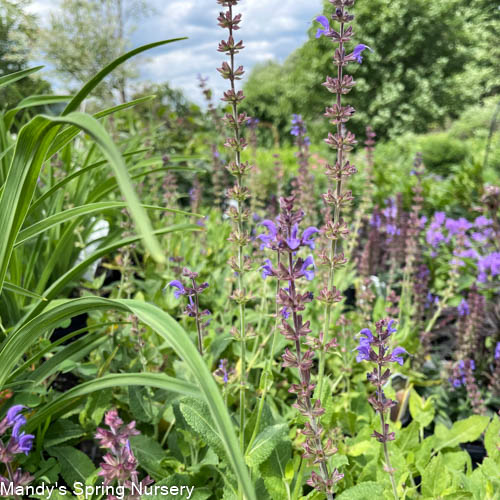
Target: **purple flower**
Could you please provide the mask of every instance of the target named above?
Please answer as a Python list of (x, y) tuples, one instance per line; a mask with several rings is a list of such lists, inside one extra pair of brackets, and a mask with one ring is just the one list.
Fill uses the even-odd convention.
[(497, 342), (495, 350), (494, 358), (495, 360), (499, 360), (500, 358), (500, 342)]
[(469, 315), (469, 307), (467, 301), (464, 299), (462, 299), (462, 300), (458, 306), (457, 308), (459, 316), (465, 316)]
[(359, 345), (354, 349), (358, 351), (356, 358), (356, 362), (360, 362), (365, 360), (369, 362), (370, 358), (371, 344), (374, 339), (373, 335), (370, 329), (365, 328), (360, 331)]
[(360, 343), (360, 344), (356, 349), (358, 352), (356, 359), (357, 362), (368, 361), (370, 360), (370, 354), (371, 346), (368, 344), (364, 344)]
[(14, 425), (16, 421), (16, 419), (23, 418), (22, 415), (19, 415), (22, 410), (26, 409), (26, 407), (22, 405), (13, 405), (8, 411), (6, 416), (7, 422), (10, 426)]
[(288, 319), (290, 316), (290, 312), (289, 312), (287, 307), (285, 306), (281, 309), (280, 313), (284, 319)]
[[(301, 269), (301, 271), (308, 281), (310, 281), (314, 278), (315, 272), (315, 268), (316, 268), (313, 257), (312, 256), (308, 256), (303, 263)], [(312, 270), (308, 270), (309, 267), (312, 267)]]
[(426, 236), (426, 240), (428, 244), (435, 248), (442, 242), (445, 241), (445, 238), (441, 231), (434, 229), (432, 227), (427, 231)]
[(288, 245), (291, 250), (297, 250), (301, 244), (301, 240), (302, 239), (298, 238), (298, 224), (295, 224), (292, 229), (290, 237), (286, 240)]
[(178, 280), (173, 280), (166, 285), (173, 287), (178, 289), (174, 291), (174, 298), (179, 299), (181, 295), (185, 295), (186, 291), (182, 283)]
[(316, 38), (320, 38), (323, 35), (328, 36), (330, 32), (330, 27), (328, 19), (324, 16), (323, 15), (316, 17), (316, 21), (323, 25), (323, 29), (319, 28), (318, 29), (316, 34)]
[(475, 219), (474, 224), (476, 227), (480, 228), (491, 225), (493, 221), (489, 219), (488, 219), (484, 216), (481, 215)]
[(272, 220), (266, 219), (259, 224), (267, 228), (269, 234), (261, 234), (257, 236), (262, 242), (260, 248), (261, 250), (267, 247), (269, 248), (271, 247), (271, 243), (276, 241), (277, 231), (276, 225)]
[(361, 54), (364, 50), (369, 49), (372, 53), (374, 49), (372, 49), (366, 45), (362, 44), (358, 44), (355, 48), (353, 52), (353, 55), (358, 63), (361, 64), (363, 59)]
[(390, 319), (387, 326), (387, 332), (389, 335), (397, 332), (396, 328), (392, 326), (395, 324), (395, 320), (394, 319)]
[(462, 217), (456, 220), (449, 218), (447, 219), (445, 225), (450, 235), (463, 234), (469, 229), (474, 226), (464, 218)]
[(373, 227), (380, 228), (381, 224), (381, 218), (379, 214), (374, 212), (370, 221), (370, 225)]
[(306, 245), (313, 249), (315, 248), (315, 244), (311, 237), (314, 233), (319, 233), (319, 229), (313, 226), (310, 226), (304, 230), (302, 237), (302, 244)]
[(393, 362), (396, 362), (402, 366), (403, 366), (404, 362), (403, 357), (402, 359), (402, 354), (406, 354), (407, 352), (404, 348), (400, 347), (396, 347), (393, 351), (391, 355), (391, 359), (389, 359)]
[(261, 266), (262, 271), (261, 274), (263, 279), (264, 279), (269, 276), (273, 276), (272, 269), (272, 262), (269, 260), (271, 259), (265, 259), (265, 264)]
[(445, 222), (446, 216), (445, 212), (436, 212), (434, 215), (434, 219), (433, 224), (440, 226)]
[(17, 448), (19, 451), (28, 455), (32, 448), (33, 441), (34, 439), (34, 435), (29, 434), (21, 433), (16, 441), (17, 441)]

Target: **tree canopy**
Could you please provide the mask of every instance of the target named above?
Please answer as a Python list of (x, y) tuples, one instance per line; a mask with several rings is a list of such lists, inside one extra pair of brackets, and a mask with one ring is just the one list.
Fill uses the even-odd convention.
[[(365, 52), (363, 63), (349, 68), (357, 83), (355, 90), (348, 97), (349, 102), (358, 110), (352, 122), (355, 132), (360, 133), (368, 123), (372, 125), (380, 137), (394, 136), (406, 131), (423, 132), (445, 123), (446, 119), (455, 117), (468, 105), (478, 101), (485, 96), (497, 94), (500, 89), (500, 50), (497, 43), (500, 38), (500, 11), (493, 1), (475, 0), (465, 3), (460, 0), (442, 0), (435, 2), (424, 0), (372, 0), (356, 2), (353, 12), (356, 16), (354, 23), (355, 41), (373, 47), (374, 53)], [(245, 106), (248, 113), (262, 120), (273, 122), (283, 130), (288, 125), (291, 113), (300, 113), (310, 122), (313, 135), (324, 134), (326, 124), (321, 115), (331, 98), (322, 83), (333, 71), (332, 61), (333, 47), (328, 38), (315, 39), (318, 23), (314, 23), (309, 32), (309, 40), (282, 64), (271, 62), (255, 67), (245, 86)], [(325, 0), (324, 14), (330, 16), (333, 6)]]

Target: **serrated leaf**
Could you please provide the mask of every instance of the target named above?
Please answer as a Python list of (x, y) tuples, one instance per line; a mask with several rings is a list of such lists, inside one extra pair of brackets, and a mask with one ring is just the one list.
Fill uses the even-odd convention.
[(224, 459), (226, 455), (222, 441), (213, 422), (207, 405), (202, 401), (191, 398), (186, 398), (181, 401), (179, 406), (183, 417), (196, 434), (212, 448), (217, 454), (219, 458)]
[(59, 445), (67, 441), (81, 437), (85, 435), (84, 429), (79, 425), (67, 419), (59, 419), (50, 426), (44, 438), (44, 446), (47, 448)]
[(447, 488), (450, 482), (450, 474), (444, 466), (442, 454), (439, 454), (433, 458), (425, 469), (422, 478), (422, 495), (437, 499), (441, 493)]
[(460, 420), (454, 423), (451, 429), (448, 429), (443, 426), (436, 426), (436, 431), (439, 427), (439, 432), (436, 432), (436, 444), (435, 442), (436, 451), (446, 448), (455, 447), (462, 443), (468, 442), (472, 442), (478, 439), (487, 426), (489, 421), (489, 416), (474, 415), (466, 419)]
[(145, 435), (141, 434), (130, 438), (130, 443), (132, 450), (140, 465), (149, 475), (158, 480), (163, 478), (165, 474), (165, 471), (162, 466), (162, 460), (166, 457), (166, 453), (157, 441)]
[(250, 467), (256, 467), (267, 459), (286, 433), (288, 429), (288, 424), (276, 424), (265, 429), (257, 436), (251, 449), (247, 454), (245, 458), (247, 463)]
[(497, 446), (500, 446), (500, 419), (496, 414), (488, 426), (485, 435), (484, 443), (488, 456), (492, 458), (496, 458), (500, 457), (500, 451)]
[(430, 397), (426, 400), (419, 395), (415, 389), (412, 388), (409, 401), (409, 407), (410, 413), (413, 419), (423, 428), (427, 427), (433, 420), (435, 415), (435, 411), (432, 399)]
[(349, 488), (336, 497), (337, 500), (365, 500), (369, 499), (382, 498), (383, 492), (383, 487), (378, 483), (371, 481), (361, 483)]
[(89, 457), (79, 450), (69, 446), (62, 446), (50, 448), (47, 451), (50, 455), (55, 457), (58, 461), (61, 467), (61, 475), (67, 484), (72, 485), (78, 482), (85, 484), (87, 478), (95, 472), (95, 467)]
[(130, 386), (128, 389), (129, 400), (130, 410), (132, 415), (135, 420), (142, 422), (151, 422), (152, 418), (150, 411), (150, 406), (147, 400), (146, 401), (147, 395), (146, 393), (147, 389), (135, 386)]

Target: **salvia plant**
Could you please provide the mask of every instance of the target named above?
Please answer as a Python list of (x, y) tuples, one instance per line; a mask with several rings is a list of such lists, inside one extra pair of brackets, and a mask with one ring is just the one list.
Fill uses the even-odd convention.
[[(500, 280), (500, 182), (493, 168), (480, 168), (487, 138), (491, 145), (488, 162), (495, 165), (494, 126), (455, 122), (467, 150), (467, 160), (436, 171), (435, 163), (457, 145), (428, 151), (437, 134), (387, 140), (382, 134), (391, 118), (379, 113), (367, 124), (356, 122), (351, 92), (364, 93), (371, 84), (357, 75), (384, 61), (386, 51), (363, 12), (355, 20), (355, 0), (330, 0), (314, 20), (308, 47), (328, 49), (333, 69), (320, 87), (326, 109), (295, 110), (279, 125), (244, 98), (244, 69), (238, 58), (245, 47), (239, 36), (248, 3), (241, 0), (217, 0), (213, 27), (226, 33), (213, 54), (223, 59), (217, 70), (228, 86), (218, 97), (200, 75), (199, 89), (206, 111), (174, 92), (166, 99), (140, 93), (131, 101), (107, 107), (97, 100), (81, 109), (98, 84), (120, 65), (152, 48), (182, 46), (182, 39), (170, 39), (138, 47), (110, 63), (73, 95), (32, 95), (0, 113), (0, 497), (110, 500), (181, 497), (201, 500), (448, 499), (497, 500), (500, 489)], [(0, 87), (13, 89), (41, 67), (0, 76)], [(398, 97), (398, 66), (383, 84), (387, 99)], [(317, 138), (321, 121), (332, 127), (323, 142)], [(362, 152), (352, 131), (366, 129)], [(273, 103), (285, 103), (287, 95), (269, 95)], [(397, 3), (389, 13), (399, 20)]]

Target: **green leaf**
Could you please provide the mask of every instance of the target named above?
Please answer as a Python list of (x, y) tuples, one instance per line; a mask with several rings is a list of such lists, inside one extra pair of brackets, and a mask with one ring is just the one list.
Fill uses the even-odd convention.
[(372, 481), (368, 481), (356, 485), (342, 492), (340, 495), (336, 496), (336, 500), (358, 500), (377, 499), (382, 498), (383, 493), (383, 489), (382, 485)]
[[(47, 156), (47, 160), (60, 151), (76, 137), (80, 132), (79, 128), (74, 126), (69, 126), (58, 133), (50, 147)], [(94, 114), (93, 117), (97, 119), (107, 116), (122, 110), (130, 108), (138, 104), (146, 102), (152, 99), (152, 96), (145, 96), (132, 101), (111, 107)]]
[(44, 437), (44, 447), (48, 448), (56, 446), (68, 441), (85, 436), (85, 431), (81, 426), (67, 419), (59, 419), (51, 425)]
[(146, 245), (154, 257), (161, 262), (165, 261), (163, 253), (153, 233), (151, 225), (148, 218), (140, 204), (131, 182), (123, 159), (104, 128), (91, 116), (80, 113), (74, 113), (63, 118), (41, 116), (37, 116), (21, 129), (13, 155), (10, 168), (0, 200), (0, 232), (3, 236), (0, 240), (0, 293), (6, 275), (14, 245), (27, 213), (37, 184), (37, 180), (48, 148), (57, 132), (59, 125), (68, 124), (77, 126), (92, 136), (101, 149), (113, 169), (122, 193), (126, 200), (139, 233), (144, 239)]
[(214, 450), (221, 459), (226, 459), (226, 453), (220, 436), (212, 420), (208, 406), (202, 401), (190, 398), (186, 398), (181, 401), (179, 407), (184, 418), (194, 432)]
[(4, 121), (5, 119), (5, 126), (8, 131), (16, 114), (23, 109), (32, 107), (48, 105), (56, 103), (66, 102), (70, 100), (73, 96), (65, 96), (43, 95), (32, 95), (22, 100), (15, 108), (8, 111), (5, 114)]
[(256, 467), (267, 459), (271, 454), (277, 445), (283, 438), (286, 434), (288, 430), (288, 424), (277, 424), (266, 428), (262, 432), (258, 434), (252, 447), (246, 455), (246, 462), (251, 467)]
[(500, 446), (500, 418), (495, 414), (486, 431), (485, 436), (484, 442), (485, 446), (488, 456), (494, 459), (498, 459), (500, 456), (500, 451), (497, 446)]
[(135, 386), (130, 386), (128, 389), (130, 411), (134, 419), (140, 422), (151, 422), (153, 416), (151, 414), (149, 404), (147, 398), (146, 390), (142, 388)]
[(466, 419), (460, 420), (454, 423), (451, 429), (448, 429), (443, 426), (436, 426), (437, 430), (439, 427), (439, 432), (436, 432), (436, 440), (435, 447), (436, 451), (443, 450), (441, 449), (455, 447), (462, 443), (468, 442), (472, 442), (478, 439), (487, 426), (489, 421), (489, 416), (474, 415)]
[[(189, 394), (195, 396), (202, 397), (199, 391), (193, 384), (167, 376), (163, 374), (145, 373), (127, 373), (125, 374), (113, 374), (83, 383), (65, 392), (60, 396), (47, 404), (29, 419), (26, 427), (28, 431), (32, 431), (44, 423), (47, 419), (65, 412), (75, 401), (82, 397), (92, 393), (104, 391), (106, 389), (120, 387), (127, 387), (131, 385), (150, 386), (184, 395)], [(102, 415), (108, 408), (103, 408), (98, 404), (91, 403), (86, 411), (97, 426), (102, 419)], [(102, 414), (98, 419), (98, 413)]]
[(32, 68), (13, 73), (0, 77), (0, 88), (4, 87), (17, 81), (31, 74), (39, 71), (44, 66), (38, 66)]
[(166, 458), (166, 452), (162, 448), (158, 442), (150, 437), (141, 434), (130, 438), (130, 443), (134, 454), (142, 468), (150, 475), (157, 480), (162, 479), (166, 473), (161, 464), (162, 460)]
[(89, 457), (79, 450), (69, 446), (63, 446), (61, 447), (55, 447), (47, 449), (48, 453), (57, 459), (61, 467), (61, 475), (67, 484), (72, 485), (78, 482), (85, 484), (87, 478), (95, 472), (95, 467)]
[(405, 450), (405, 452), (418, 448), (419, 444), (419, 423), (413, 420), (408, 426), (400, 430), (398, 434), (396, 443), (401, 450)]
[(422, 478), (422, 495), (437, 499), (441, 493), (447, 488), (450, 482), (450, 475), (444, 465), (442, 456), (440, 453), (432, 459), (425, 469)]
[(186, 37), (180, 37), (182, 38), (169, 39), (141, 46), (117, 58), (104, 68), (94, 77), (88, 82), (84, 86), (73, 98), (62, 113), (63, 116), (68, 114), (78, 109), (78, 108), (83, 101), (102, 80), (116, 68), (123, 63), (134, 56), (150, 49), (171, 43), (187, 39)]
[(12, 283), (5, 281), (4, 284), (4, 289), (20, 295), (44, 301), (48, 300), (47, 299), (35, 293), (25, 289)]
[(16, 331), (11, 333), (0, 347), (0, 387), (4, 384), (13, 367), (41, 334), (65, 319), (90, 310), (113, 309), (137, 316), (139, 320), (157, 333), (177, 354), (185, 362), (197, 385), (178, 379), (157, 374), (122, 374), (109, 376), (82, 384), (64, 393), (60, 397), (46, 405), (28, 420), (28, 428), (42, 424), (48, 417), (70, 405), (76, 397), (107, 387), (113, 387), (113, 382), (117, 385), (148, 385), (196, 397), (202, 394), (208, 406), (215, 428), (221, 439), (229, 463), (248, 500), (256, 500), (255, 491), (249, 477), (232, 422), (221, 394), (212, 374), (186, 332), (170, 315), (153, 305), (135, 300), (113, 300), (96, 297), (85, 297), (79, 299), (69, 300), (39, 315)]
[[(127, 203), (121, 202), (101, 202), (83, 205), (59, 212), (33, 224), (20, 232), (15, 243), (15, 248), (28, 240), (58, 225), (76, 218), (97, 213), (102, 213), (108, 210), (122, 209), (127, 207)], [(191, 213), (159, 206), (145, 205), (140, 206), (145, 209), (150, 209), (176, 213), (188, 216), (192, 215)]]
[(419, 395), (415, 389), (412, 389), (410, 394), (409, 407), (410, 413), (413, 419), (418, 422), (421, 428), (427, 427), (433, 420), (435, 415), (435, 411), (433, 403), (432, 398), (425, 400), (421, 397)]

